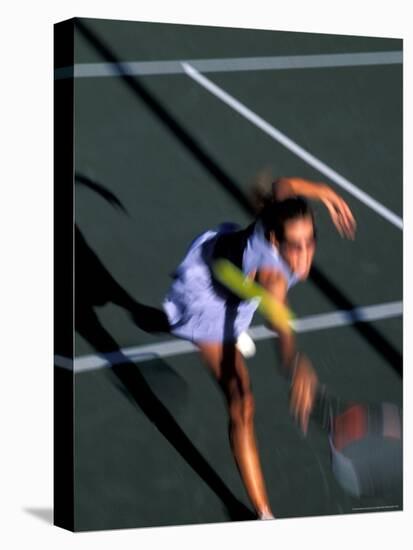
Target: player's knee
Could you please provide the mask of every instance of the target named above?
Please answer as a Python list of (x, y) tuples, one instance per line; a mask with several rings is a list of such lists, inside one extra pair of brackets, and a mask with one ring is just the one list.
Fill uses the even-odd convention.
[(251, 423), (253, 421), (255, 410), (255, 403), (253, 393), (249, 390), (247, 390), (241, 394), (233, 395), (229, 403), (230, 420), (234, 424), (241, 424), (243, 425)]

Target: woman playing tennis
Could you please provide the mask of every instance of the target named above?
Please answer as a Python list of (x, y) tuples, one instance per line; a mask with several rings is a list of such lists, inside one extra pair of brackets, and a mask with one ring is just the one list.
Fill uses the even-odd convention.
[[(252, 278), (268, 291), (277, 301), (286, 304), (288, 290), (298, 282), (307, 280), (316, 247), (316, 232), (313, 213), (306, 199), (321, 201), (327, 208), (333, 222), (342, 237), (354, 238), (356, 224), (348, 205), (328, 185), (293, 177), (283, 177), (272, 183), (270, 192), (261, 198), (261, 208), (254, 222), (243, 230), (233, 224), (224, 224), (215, 229), (204, 232), (192, 242), (184, 258), (174, 273), (174, 279), (162, 306), (167, 317), (164, 323), (170, 333), (194, 343), (198, 348), (205, 363), (222, 390), (226, 400), (229, 417), (229, 438), (232, 451), (247, 493), (259, 519), (273, 518), (259, 457), (254, 427), (254, 401), (248, 372), (237, 342), (250, 326), (254, 313), (258, 306), (257, 300), (241, 300), (214, 278), (212, 270), (213, 261), (222, 258), (229, 260), (247, 276)], [(317, 376), (309, 360), (297, 351), (293, 332), (275, 325), (271, 327), (278, 335), (277, 341), (281, 364), (285, 373), (291, 377), (291, 409), (305, 434), (317, 387)], [(146, 327), (136, 320), (142, 328)]]

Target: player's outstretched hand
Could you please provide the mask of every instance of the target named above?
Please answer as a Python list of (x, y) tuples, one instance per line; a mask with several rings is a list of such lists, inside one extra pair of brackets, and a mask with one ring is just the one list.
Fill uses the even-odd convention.
[(356, 229), (356, 222), (352, 213), (349, 207), (345, 201), (330, 188), (327, 186), (323, 186), (320, 198), (328, 210), (331, 218), (335, 226), (342, 237), (346, 237), (354, 240)]
[(309, 419), (314, 403), (318, 381), (317, 375), (310, 362), (303, 354), (297, 354), (292, 378), (290, 396), (290, 410), (294, 417), (299, 423), (304, 434), (307, 433)]

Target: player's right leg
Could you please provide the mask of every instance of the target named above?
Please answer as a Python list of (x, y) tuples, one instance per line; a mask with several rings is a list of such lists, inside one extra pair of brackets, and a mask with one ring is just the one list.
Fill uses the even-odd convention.
[(145, 305), (134, 301), (134, 303), (128, 307), (134, 322), (139, 328), (149, 333), (170, 333), (170, 326), (168, 318), (164, 310), (150, 306)]

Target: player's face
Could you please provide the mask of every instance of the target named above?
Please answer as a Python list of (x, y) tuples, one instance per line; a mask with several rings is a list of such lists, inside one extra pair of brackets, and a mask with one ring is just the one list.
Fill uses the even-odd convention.
[(280, 243), (279, 248), (281, 254), (292, 270), (302, 281), (308, 277), (314, 255), (316, 242), (315, 240), (313, 223), (311, 217), (306, 217), (287, 221), (284, 228), (284, 240)]

